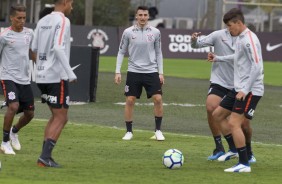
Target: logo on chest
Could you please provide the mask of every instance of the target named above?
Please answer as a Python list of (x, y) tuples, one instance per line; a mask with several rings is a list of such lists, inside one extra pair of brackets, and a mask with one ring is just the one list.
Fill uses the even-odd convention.
[(147, 34), (147, 41), (149, 42), (153, 42), (154, 40), (154, 35), (152, 34)]

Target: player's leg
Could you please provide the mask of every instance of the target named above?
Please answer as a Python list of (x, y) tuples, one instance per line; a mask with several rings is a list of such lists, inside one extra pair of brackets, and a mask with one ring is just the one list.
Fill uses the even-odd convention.
[(10, 131), (14, 118), (14, 117), (18, 110), (19, 106), (19, 101), (18, 90), (15, 83), (12, 81), (6, 80), (2, 80), (4, 81), (1, 81), (2, 88), (4, 93), (5, 99), (7, 103), (7, 108), (6, 112), (4, 116), (3, 129), (3, 139), (1, 145), (1, 149), (4, 153), (5, 154), (10, 154), (14, 155), (15, 153), (10, 143)]
[(8, 105), (7, 110), (4, 116), (3, 129), (3, 140), (1, 144), (1, 149), (4, 153), (5, 154), (10, 154), (14, 155), (15, 153), (11, 145), (10, 138), (10, 132), (12, 125), (14, 117), (18, 109), (19, 105), (19, 103), (17, 102), (8, 102)]
[(251, 94), (248, 94), (247, 98), (249, 99), (249, 103), (244, 113), (245, 118), (243, 124), (242, 123), (242, 128), (246, 138), (246, 145), (248, 156), (249, 163), (254, 163), (256, 162), (256, 158), (255, 158), (253, 153), (252, 150), (251, 146), (252, 130), (251, 126), (250, 121), (253, 118), (256, 107), (258, 103), (261, 98), (261, 96), (255, 96)]
[(223, 171), (228, 172), (251, 172), (251, 169), (248, 157), (247, 149), (246, 145), (246, 141), (244, 133), (242, 129), (242, 125), (244, 124), (245, 119), (247, 119), (251, 120), (253, 117), (257, 104), (259, 101), (261, 97), (259, 96), (253, 96), (251, 92), (246, 96), (244, 101), (235, 101), (229, 121), (229, 123), (237, 150), (239, 154), (239, 163), (236, 165), (232, 167), (225, 170)]
[(21, 116), (20, 117), (17, 123), (11, 128), (10, 133), (10, 138), (12, 147), (16, 150), (20, 150), (21, 149), (21, 145), (18, 138), (18, 132), (32, 120), (34, 116), (34, 99), (32, 90), (30, 85), (18, 85), (19, 95), (19, 102), (20, 106), (18, 112), (16, 113), (21, 113), (19, 112), (23, 111), (23, 115)]
[(239, 163), (234, 166), (230, 168), (223, 170), (226, 172), (251, 172), (251, 168), (249, 165), (248, 159), (246, 146), (245, 143), (245, 137), (241, 127), (245, 119), (244, 114), (239, 114), (235, 112), (232, 112), (229, 119), (228, 124), (230, 125), (232, 134), (239, 156)]
[(221, 137), (221, 133), (219, 125), (219, 123), (215, 121), (215, 120), (212, 115), (212, 114), (214, 111), (218, 106), (219, 105), (222, 98), (216, 95), (215, 95), (212, 94), (207, 96), (206, 103), (207, 116), (209, 127), (213, 136), (214, 141), (215, 145), (215, 149), (213, 151), (212, 156), (211, 154), (208, 158), (208, 160), (217, 160), (220, 156), (224, 154), (225, 152), (222, 142)]
[(248, 156), (249, 163), (256, 163), (256, 159), (253, 153), (251, 145), (252, 131), (252, 129), (250, 125), (250, 120), (245, 118), (245, 119), (242, 125), (242, 129), (244, 133), (246, 140), (246, 145)]
[(162, 95), (158, 94), (156, 94), (152, 96), (154, 104), (154, 108), (155, 124), (155, 134), (156, 140), (161, 141), (165, 140), (165, 138), (162, 133), (161, 128), (162, 121), (163, 115), (163, 108)]
[(206, 101), (206, 106), (207, 116), (209, 127), (213, 136), (214, 141), (215, 145), (215, 149), (213, 150), (213, 154), (208, 157), (208, 160), (216, 160), (225, 153), (225, 151), (222, 143), (221, 136), (222, 134), (220, 128), (220, 124), (213, 119), (215, 118), (211, 115), (214, 111), (219, 105), (222, 99), (229, 91), (229, 90), (217, 84), (212, 83), (209, 88), (209, 89)]
[(60, 165), (55, 162), (52, 157), (52, 152), (59, 138), (64, 127), (68, 120), (67, 114), (68, 110), (69, 109), (63, 108), (58, 109), (56, 108), (52, 108), (52, 113), (53, 119), (52, 117), (53, 122), (48, 122), (48, 125), (45, 130), (46, 136), (42, 152), (38, 160), (38, 164), (39, 166), (48, 167), (60, 167)]
[(64, 127), (68, 120), (68, 114), (67, 116), (69, 106), (68, 103), (69, 103), (68, 82), (66, 81), (62, 81), (59, 83), (40, 85), (39, 86), (43, 93), (44, 89), (49, 89), (43, 94), (48, 94), (47, 103), (52, 113), (52, 117), (49, 120), (48, 124), (45, 128), (45, 139), (43, 143), (43, 147), (42, 152), (37, 162), (39, 166), (44, 167), (60, 167), (60, 165), (56, 163), (52, 157), (52, 152), (59, 138)]
[(125, 84), (124, 94), (126, 97), (126, 101), (124, 113), (125, 122), (126, 128), (126, 132), (123, 138), (121, 139), (126, 140), (131, 140), (133, 137), (133, 132), (132, 128), (133, 120), (133, 115), (134, 107), (136, 99), (137, 98), (139, 99), (141, 95), (142, 91), (142, 81), (141, 83), (142, 78), (142, 74), (138, 73), (131, 72), (127, 72), (126, 85)]
[(154, 111), (155, 129), (155, 133), (154, 138), (159, 141), (164, 141), (165, 139), (161, 130), (161, 127), (163, 115), (163, 109), (162, 90), (162, 86), (160, 80), (159, 75), (156, 71), (155, 73), (144, 74), (143, 81), (144, 87), (146, 91), (147, 96), (148, 100), (150, 98), (152, 98), (154, 105)]
[(133, 132), (132, 128), (133, 118), (134, 104), (135, 106), (136, 97), (134, 96), (127, 96), (126, 98), (126, 102), (124, 111), (124, 115), (126, 127), (126, 133), (122, 139), (125, 140), (131, 140), (133, 137)]
[(213, 117), (214, 117), (216, 122), (219, 123), (221, 131), (228, 144), (229, 148), (228, 152), (221, 156), (216, 160), (220, 161), (226, 161), (232, 159), (230, 158), (234, 158), (238, 157), (238, 155), (233, 139), (228, 121), (227, 119), (230, 114), (231, 114), (233, 106), (235, 99), (235, 93), (231, 91), (229, 91), (225, 97), (223, 99), (220, 104), (217, 108), (213, 113)]

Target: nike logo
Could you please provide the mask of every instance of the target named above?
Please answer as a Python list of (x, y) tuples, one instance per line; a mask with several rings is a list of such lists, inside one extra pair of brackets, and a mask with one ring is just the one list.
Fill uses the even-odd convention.
[(82, 64), (79, 64), (75, 66), (70, 69), (74, 70), (80, 66)]
[(266, 47), (266, 50), (270, 52), (282, 46), (282, 43), (274, 45), (272, 45), (272, 46), (268, 43)]

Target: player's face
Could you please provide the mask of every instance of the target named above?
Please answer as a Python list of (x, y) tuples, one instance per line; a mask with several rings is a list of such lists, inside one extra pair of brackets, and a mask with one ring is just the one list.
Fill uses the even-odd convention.
[(26, 12), (24, 12), (16, 11), (15, 15), (11, 15), (10, 18), (12, 25), (13, 26), (11, 26), (13, 30), (17, 32), (21, 32), (23, 29), (24, 25), (26, 21)]
[(66, 17), (68, 14), (69, 16), (73, 8), (72, 6), (73, 2), (73, 0), (66, 0), (66, 4), (65, 7), (66, 5), (65, 9), (65, 13)]
[(241, 32), (240, 26), (241, 28), (239, 21), (235, 22), (229, 21), (226, 25), (229, 31), (232, 36), (238, 36)]
[(149, 18), (149, 14), (148, 10), (138, 10), (136, 14), (136, 19), (139, 26), (144, 27), (147, 23)]

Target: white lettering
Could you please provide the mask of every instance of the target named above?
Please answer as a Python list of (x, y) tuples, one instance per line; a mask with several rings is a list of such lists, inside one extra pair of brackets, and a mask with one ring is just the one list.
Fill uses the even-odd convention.
[[(179, 34), (173, 35), (175, 34), (169, 34), (168, 36), (170, 41), (169, 46), (168, 45), (170, 52), (179, 52), (183, 53), (187, 52), (204, 53), (212, 52), (214, 50), (213, 47), (209, 47), (199, 48), (195, 49), (191, 47), (191, 35), (183, 35)], [(201, 35), (204, 36), (206, 35)]]
[(36, 74), (37, 72), (36, 65), (31, 59), (29, 65), (30, 70), (29, 75), (30, 80), (34, 82), (36, 81)]

